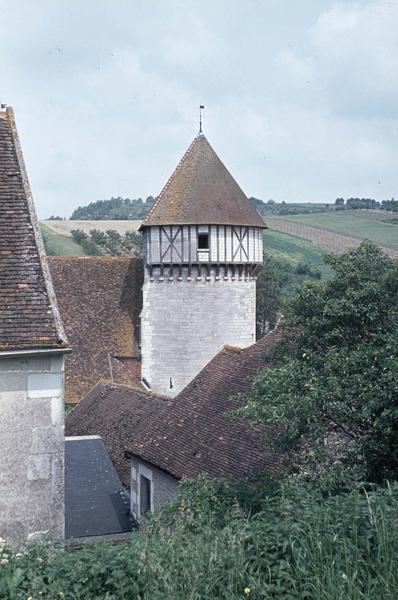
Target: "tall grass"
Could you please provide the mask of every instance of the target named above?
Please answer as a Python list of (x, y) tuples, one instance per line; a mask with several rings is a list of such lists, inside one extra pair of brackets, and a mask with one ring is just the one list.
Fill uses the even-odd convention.
[(398, 486), (370, 491), (356, 490), (349, 494), (323, 495), (318, 489), (289, 485), (261, 500), (262, 508), (254, 514), (247, 510), (247, 502), (228, 494), (228, 485), (219, 496), (223, 484), (201, 483), (202, 488), (189, 485), (175, 505), (155, 520), (147, 535), (134, 534), (130, 543), (116, 545), (100, 544), (69, 552), (51, 544), (43, 546), (30, 546), (20, 557), (9, 552), (0, 566), (0, 598), (10, 600), (21, 599), (120, 600), (146, 599), (151, 600), (187, 600), (248, 598), (253, 599), (369, 600), (398, 598)]

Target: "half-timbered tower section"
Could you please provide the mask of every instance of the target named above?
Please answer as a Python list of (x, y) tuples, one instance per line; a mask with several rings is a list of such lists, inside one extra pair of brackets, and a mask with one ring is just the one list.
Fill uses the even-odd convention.
[(245, 347), (255, 342), (255, 288), (256, 274), (263, 255), (263, 221), (202, 134), (194, 140), (164, 188), (141, 227), (144, 238), (144, 255), (145, 275), (143, 289), (143, 308), (141, 316), (142, 381), (156, 392), (173, 396), (188, 384), (225, 344)]

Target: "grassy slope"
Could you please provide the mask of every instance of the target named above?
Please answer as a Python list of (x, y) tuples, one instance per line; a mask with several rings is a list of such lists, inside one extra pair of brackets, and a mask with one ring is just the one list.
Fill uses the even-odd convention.
[(398, 250), (398, 225), (389, 223), (382, 221), (356, 216), (352, 213), (348, 214), (340, 213), (320, 213), (280, 216), (278, 218), (301, 224), (312, 226), (342, 234), (361, 238), (365, 238), (392, 248)]
[(58, 234), (42, 223), (40, 224), (41, 230), (47, 255), (52, 256), (85, 256), (86, 254), (79, 244), (76, 243), (72, 238)]
[(316, 246), (311, 242), (288, 234), (282, 233), (268, 229), (264, 234), (264, 249), (276, 258), (282, 259), (295, 266), (299, 263), (305, 263), (318, 270), (326, 272), (327, 268), (322, 261), (322, 256), (325, 252), (320, 248)]

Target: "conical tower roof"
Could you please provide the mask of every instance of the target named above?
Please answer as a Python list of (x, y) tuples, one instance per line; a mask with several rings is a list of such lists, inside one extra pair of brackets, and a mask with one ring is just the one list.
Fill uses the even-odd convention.
[(219, 158), (203, 134), (199, 134), (193, 141), (172, 175), (161, 192), (152, 208), (140, 227), (177, 224), (218, 224), (265, 227), (263, 220)]

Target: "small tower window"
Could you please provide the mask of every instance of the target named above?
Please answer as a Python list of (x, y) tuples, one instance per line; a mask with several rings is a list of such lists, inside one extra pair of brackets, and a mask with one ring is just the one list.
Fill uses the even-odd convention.
[(198, 250), (209, 250), (209, 233), (198, 233)]

